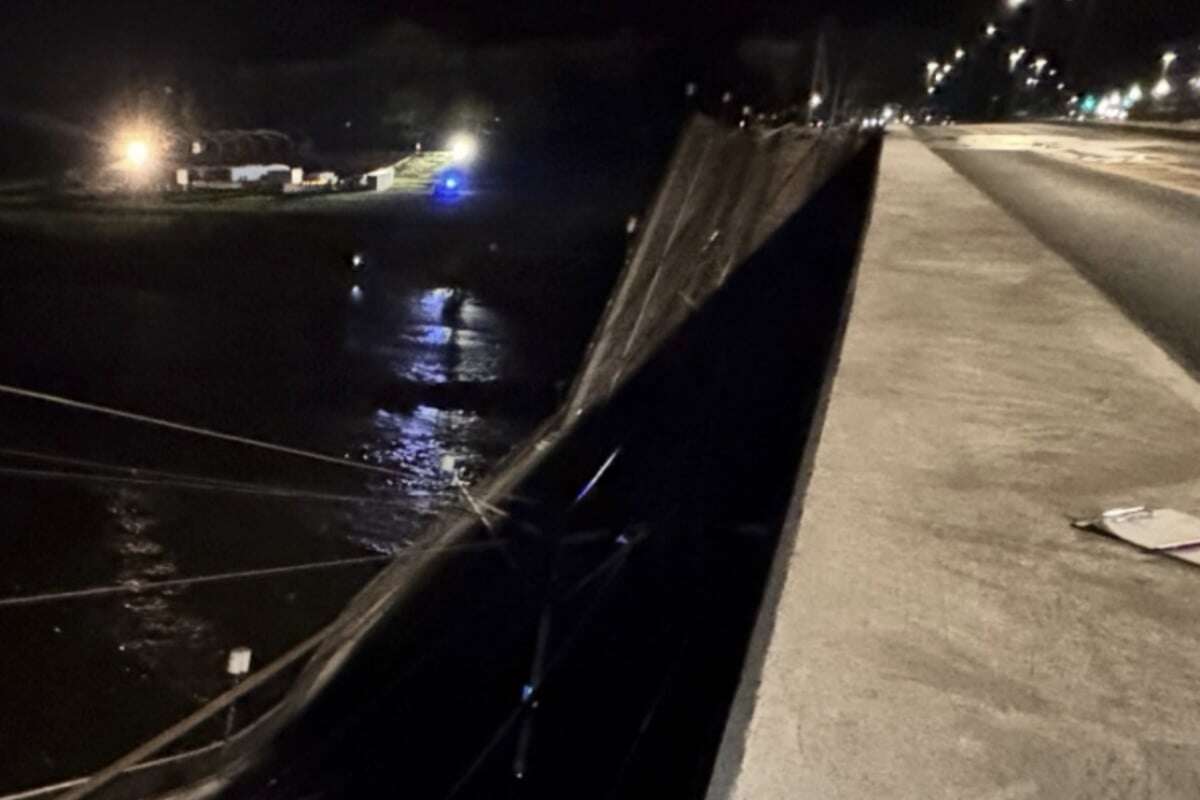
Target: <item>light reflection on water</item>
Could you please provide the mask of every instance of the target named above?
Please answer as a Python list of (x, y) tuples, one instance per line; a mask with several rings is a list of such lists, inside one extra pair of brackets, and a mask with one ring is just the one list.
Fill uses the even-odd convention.
[(502, 350), (502, 327), (496, 315), (467, 293), (444, 288), (419, 291), (406, 298), (405, 325), (390, 359), (393, 373), (397, 378), (425, 383), (441, 383), (457, 381), (475, 382), (499, 379)]
[[(364, 415), (356, 413), (344, 419), (345, 452), (352, 458), (393, 468), (398, 476), (371, 476), (366, 487), (369, 493), (401, 504), (383, 505), (351, 504), (313, 506), (306, 535), (335, 535), (376, 552), (393, 552), (415, 542), (418, 534), (440, 513), (461, 503), (461, 494), (442, 461), (448, 454), (466, 483), (474, 481), (516, 438), (519, 423), (487, 416), (467, 408), (449, 408), (422, 401), (422, 387), (451, 383), (478, 383), (502, 379), (507, 340), (504, 319), (469, 294), (442, 288), (392, 296), (365, 294), (359, 319), (347, 332), (342, 346), (364, 360), (373, 379), (351, 390), (369, 396), (375, 379), (406, 385), (415, 401), (392, 407), (383, 401)], [(196, 696), (212, 691), (210, 675), (164, 676), (214, 650), (224, 636), (215, 623), (184, 607), (182, 588), (130, 594), (123, 602), (122, 618), (115, 623), (114, 635), (132, 670), (150, 671), (185, 687)], [(192, 567), (179, 565), (170, 545), (174, 526), (162, 524), (173, 517), (174, 497), (153, 489), (124, 488), (104, 493), (108, 547), (115, 558), (115, 583), (146, 583), (177, 577), (192, 577)], [(283, 550), (277, 555), (280, 563), (297, 560)], [(228, 564), (232, 571), (243, 565)]]
[(423, 384), (440, 384), (450, 382), (483, 382), (501, 378), (510, 334), (501, 316), (467, 292), (445, 288), (437, 288), (394, 294), (383, 291), (363, 290), (364, 303), (355, 305), (357, 313), (351, 315), (344, 343), (346, 351), (365, 358), (375, 366), (382, 367), (393, 380)]
[[(357, 450), (360, 459), (396, 469), (404, 477), (374, 481), (373, 492), (411, 501), (401, 513), (359, 507), (352, 510), (348, 526), (355, 541), (373, 549), (390, 551), (407, 541), (438, 514), (460, 503), (460, 494), (450, 474), (442, 469), (443, 456), (451, 456), (467, 482), (482, 473), (492, 452), (508, 444), (502, 421), (486, 419), (474, 411), (418, 403), (410, 409), (376, 408)], [(492, 311), (465, 292), (438, 287), (411, 293), (402, 298), (396, 333), (373, 348), (386, 360), (389, 374), (397, 381), (412, 384), (476, 383), (501, 379), (504, 342), (503, 321)]]
[(451, 475), (442, 469), (441, 463), (443, 455), (451, 455), (468, 480), (482, 471), (487, 459), (478, 446), (492, 434), (486, 420), (473, 412), (420, 405), (410, 411), (398, 412), (377, 409), (372, 420), (374, 433), (371, 453), (379, 463), (395, 468), (402, 474), (403, 478), (378, 480), (372, 488), (376, 494), (404, 498), (408, 501), (402, 511), (357, 505), (348, 510), (353, 517), (348, 527), (354, 540), (372, 549), (390, 551), (417, 533), (439, 513), (457, 505), (459, 496)]
[[(181, 590), (165, 589), (130, 595), (120, 604), (124, 612), (114, 624), (119, 650), (130, 655), (145, 675), (149, 671), (161, 672), (162, 666), (175, 660), (181, 649), (187, 653), (202, 654), (212, 649), (214, 633), (211, 622), (181, 610), (173, 601)], [(120, 488), (111, 492), (106, 502), (110, 534), (106, 539), (116, 559), (116, 582), (122, 584), (143, 584), (177, 577), (178, 569), (167, 546), (160, 540), (170, 532), (160, 530), (161, 516), (154, 507), (157, 498), (153, 492), (141, 489)], [(134, 664), (123, 667), (128, 673), (134, 670)], [(172, 659), (162, 657), (169, 649)]]

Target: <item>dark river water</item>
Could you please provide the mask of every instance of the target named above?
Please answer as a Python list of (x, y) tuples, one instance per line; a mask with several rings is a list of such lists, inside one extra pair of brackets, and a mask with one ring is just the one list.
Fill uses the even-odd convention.
[[(570, 376), (620, 263), (626, 208), (559, 207), (484, 196), (450, 209), (413, 197), (373, 203), (368, 214), (274, 215), (23, 213), (0, 222), (0, 382), (316, 452), (390, 471), (359, 470), (0, 393), (0, 599), (86, 588), (157, 581), (380, 554), (421, 546), (421, 530), (442, 508), (463, 502), (449, 465), (469, 484), (548, 412)], [(231, 646), (250, 645), (259, 666), (326, 621), (381, 564), (358, 565), (123, 594), (0, 607), (0, 753), (0, 792), (76, 777), (114, 758), (226, 688), (225, 657)], [(370, 268), (358, 274), (347, 269), (348, 254), (361, 251)]]

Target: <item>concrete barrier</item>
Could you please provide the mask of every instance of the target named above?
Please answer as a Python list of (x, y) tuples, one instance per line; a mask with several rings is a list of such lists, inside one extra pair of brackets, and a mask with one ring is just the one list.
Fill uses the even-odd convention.
[(872, 225), (865, 243), (852, 310), (807, 493), (793, 507), (755, 644), (709, 798), (713, 800), (790, 800), (794, 798), (1200, 797), (1198, 686), (1200, 598), (1196, 568), (1070, 527), (1069, 518), (1140, 503), (1195, 512), (1200, 488), (1200, 386), (1073, 268), (918, 141), (900, 132), (884, 148)]

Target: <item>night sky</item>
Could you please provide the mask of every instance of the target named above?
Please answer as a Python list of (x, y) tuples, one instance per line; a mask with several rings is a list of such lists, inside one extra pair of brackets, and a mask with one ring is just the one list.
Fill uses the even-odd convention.
[[(56, 63), (83, 63), (103, 69), (127, 60), (143, 64), (166, 64), (179, 57), (253, 62), (338, 56), (354, 50), (391, 21), (407, 20), (464, 42), (481, 43), (607, 35), (625, 29), (699, 48), (724, 45), (745, 36), (798, 36), (815, 29), (824, 17), (836, 17), (852, 50), (857, 42), (872, 53), (882, 50), (921, 50), (909, 53), (916, 72), (928, 51), (941, 42), (949, 49), (990, 18), (1004, 23), (1003, 0), (927, 0), (906, 3), (871, 0), (792, 2), (745, 0), (709, 4), (670, 0), (609, 0), (590, 4), (543, 0), (520, 2), (480, 2), (476, 0), (414, 0), (404, 3), (363, 2), (359, 0), (192, 0), (188, 2), (115, 0), (102, 3), (44, 0), (7, 7), (0, 37), (6, 88), (32, 76), (63, 78), (55, 70)], [(1200, 8), (1191, 0), (1039, 0), (1044, 6), (1080, 10), (1090, 2), (1094, 5), (1089, 65), (1151, 57), (1168, 41), (1200, 34)], [(10, 69), (19, 64), (32, 71), (23, 75)]]
[[(786, 3), (779, 0), (743, 0), (705, 5), (681, 0), (609, 0), (589, 5), (551, 0), (482, 3), (465, 0), (415, 0), (405, 3), (311, 0), (193, 0), (189, 2), (114, 0), (102, 3), (43, 0), (8, 7), (0, 33), (0, 124), (7, 129), (21, 116), (44, 114), (67, 123), (94, 124), (118, 89), (142, 81), (193, 86), (209, 109), (220, 103), (232, 70), (281, 69), (297, 64), (345, 62), (378, 48), (398, 22), (428, 30), (436, 48), (463, 53), (508, 46), (532, 54), (548, 47), (621, 35), (658, 53), (659, 63), (678, 66), (681, 76), (691, 71), (713, 91), (716, 83), (734, 83), (748, 56), (769, 59), (790, 45), (788, 58), (766, 68), (791, 74), (794, 85), (804, 86), (815, 32), (823, 26), (833, 31), (832, 50), (862, 103), (911, 98), (919, 89), (926, 59), (948, 57), (957, 43), (969, 43), (985, 21), (1010, 22), (1003, 0), (928, 0), (912, 3), (848, 0)], [(1038, 50), (1073, 58), (1078, 83), (1096, 85), (1152, 76), (1158, 55), (1166, 45), (1200, 35), (1200, 11), (1193, 0), (1030, 0), (1041, 8)], [(1092, 10), (1086, 37), (1080, 38), (1081, 20), (1090, 3)], [(422, 80), (420, 65), (409, 65), (406, 75), (415, 82)], [(445, 80), (439, 67), (430, 69), (430, 81)]]

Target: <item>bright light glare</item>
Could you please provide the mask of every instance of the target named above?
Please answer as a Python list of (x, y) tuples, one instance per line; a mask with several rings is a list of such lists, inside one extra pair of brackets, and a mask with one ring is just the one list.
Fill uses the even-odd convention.
[(1164, 52), (1161, 58), (1164, 68), (1168, 68), (1178, 57), (1177, 53), (1172, 51)]
[(469, 164), (477, 158), (479, 150), (478, 140), (474, 136), (464, 133), (457, 133), (450, 137), (448, 144), (452, 159), (457, 163), (464, 164)]
[(1155, 85), (1152, 90), (1152, 94), (1155, 98), (1160, 99), (1170, 95), (1172, 91), (1172, 84), (1165, 78), (1161, 78)]
[(998, 31), (996, 25), (989, 23), (986, 27), (985, 32), (987, 37), (991, 38), (995, 36)]
[(1019, 9), (1024, 6), (1027, 0), (1007, 0), (1007, 4), (1010, 9), (1015, 10)]
[(138, 140), (130, 141), (126, 146), (125, 154), (128, 162), (132, 165), (139, 168), (144, 166), (148, 163), (150, 155), (148, 146), (144, 141)]
[(1095, 97), (1090, 95), (1084, 99), (1082, 108), (1084, 112), (1093, 113), (1100, 118), (1110, 120), (1123, 120), (1128, 118), (1128, 112), (1123, 106), (1123, 99), (1120, 92), (1113, 90), (1097, 101)]
[(155, 127), (145, 124), (129, 125), (117, 132), (112, 141), (112, 153), (117, 161), (116, 166), (131, 173), (146, 173), (155, 167), (161, 156), (160, 148), (163, 140), (161, 135)]
[(823, 98), (821, 94), (814, 92), (810, 97), (809, 102), (809, 106), (811, 109), (815, 109), (820, 106), (823, 102)]

